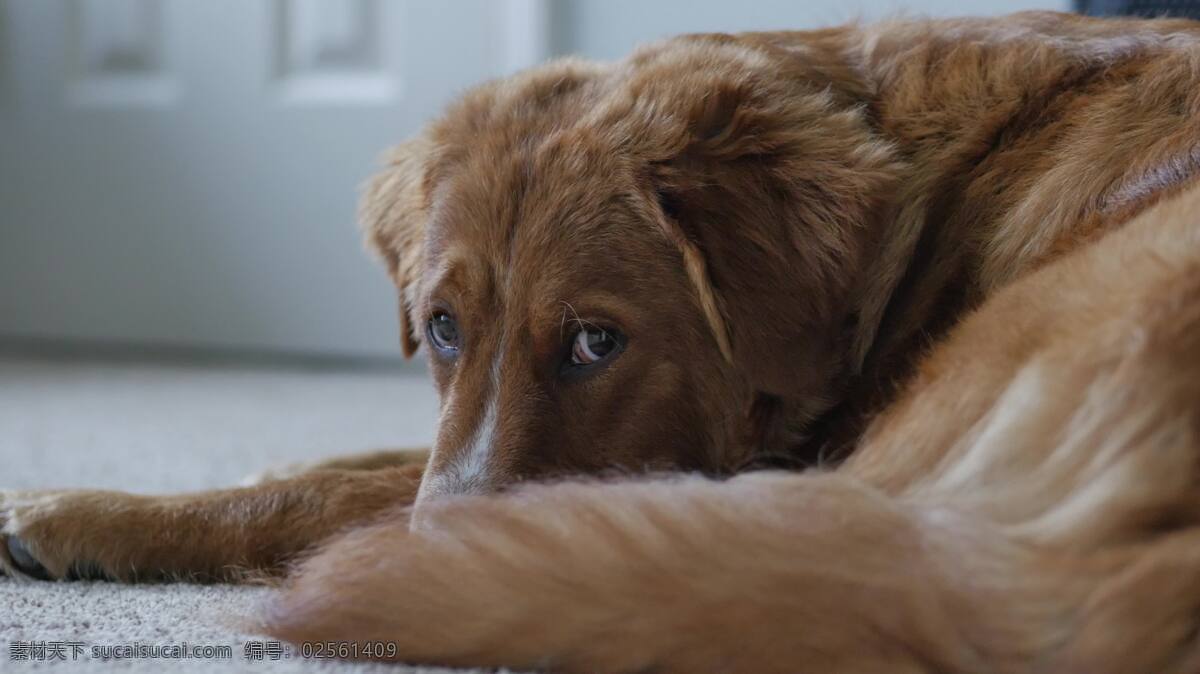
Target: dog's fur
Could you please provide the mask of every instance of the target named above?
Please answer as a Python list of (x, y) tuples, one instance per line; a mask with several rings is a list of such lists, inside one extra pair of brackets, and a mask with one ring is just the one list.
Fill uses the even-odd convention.
[[(273, 568), (339, 529), (358, 524), (299, 565), (264, 626), (289, 640), (394, 641), (399, 660), (581, 671), (801, 671), (1192, 672), (1200, 669), (1200, 491), (1200, 186), (1200, 24), (1183, 21), (1124, 21), (1032, 12), (994, 20), (903, 21), (799, 33), (687, 36), (648, 47), (612, 66), (563, 61), (473, 90), (419, 137), (399, 147), (366, 196), (363, 221), (399, 287), (404, 351), (413, 353), (433, 312), (454, 313), (463, 339), (459, 354), (430, 356), (443, 412), (433, 453), (365, 457), (232, 491), (162, 500), (105, 493), (8, 494), (1, 503), (8, 572), (60, 577), (86, 569), (121, 579), (140, 572), (230, 577), (230, 565)], [(589, 323), (620, 329), (629, 345), (596, 372), (561, 374), (564, 344)], [(609, 471), (691, 471), (692, 476), (530, 486), (497, 496), (482, 495), (525, 480)], [(714, 480), (760, 462), (817, 466), (804, 473), (762, 472)], [(141, 539), (184, 524), (203, 527), (187, 541)]]

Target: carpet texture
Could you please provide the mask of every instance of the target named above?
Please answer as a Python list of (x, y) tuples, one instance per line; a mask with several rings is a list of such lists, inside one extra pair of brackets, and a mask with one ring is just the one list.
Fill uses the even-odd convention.
[[(19, 489), (75, 487), (118, 489), (141, 493), (165, 493), (235, 485), (245, 475), (290, 462), (383, 447), (428, 445), (433, 437), (437, 403), (427, 378), (414, 372), (373, 372), (175, 364), (105, 363), (0, 356), (0, 488)], [(284, 658), (262, 637), (239, 630), (239, 620), (252, 614), (269, 589), (223, 585), (121, 585), (98, 582), (20, 584), (0, 576), (0, 671), (72, 669), (154, 672), (167, 670), (284, 672), (305, 671), (423, 673), (448, 671)], [(230, 659), (104, 658), (108, 646), (144, 647), (183, 645), (230, 647)]]

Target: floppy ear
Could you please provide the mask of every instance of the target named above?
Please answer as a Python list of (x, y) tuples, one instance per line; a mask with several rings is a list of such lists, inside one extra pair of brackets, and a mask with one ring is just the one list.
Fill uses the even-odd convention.
[[(756, 64), (723, 73), (709, 61), (706, 68), (672, 69), (701, 74), (696, 82), (658, 76), (644, 88), (673, 107), (676, 137), (660, 136), (649, 165), (649, 181), (656, 193), (667, 236), (678, 244), (722, 350), (746, 377), (752, 389), (765, 395), (812, 400), (813, 410), (797, 411), (803, 416), (820, 413), (833, 378), (854, 367), (852, 350), (857, 286), (871, 241), (879, 230), (873, 223), (894, 183), (898, 167), (890, 147), (876, 138), (860, 106)], [(647, 104), (648, 114), (663, 115)]]
[(386, 154), (386, 167), (368, 182), (359, 206), (359, 220), (365, 232), (369, 247), (382, 257), (398, 290), (399, 300), (399, 320), (402, 350), (405, 357), (412, 357), (420, 344), (420, 331), (413, 312), (417, 305), (424, 253), (424, 231), (429, 207), (425, 176), (432, 143), (424, 137), (418, 137), (394, 148)]

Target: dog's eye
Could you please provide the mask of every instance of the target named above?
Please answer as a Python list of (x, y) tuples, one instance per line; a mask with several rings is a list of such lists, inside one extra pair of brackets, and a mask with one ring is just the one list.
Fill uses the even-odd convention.
[(457, 351), (459, 347), (459, 334), (456, 322), (453, 317), (443, 311), (438, 311), (432, 315), (428, 323), (427, 330), (431, 343), (438, 349), (445, 352)]
[(585, 326), (577, 334), (572, 344), (571, 364), (577, 366), (584, 366), (596, 363), (613, 353), (618, 348), (618, 343), (615, 337), (604, 330), (591, 326)]

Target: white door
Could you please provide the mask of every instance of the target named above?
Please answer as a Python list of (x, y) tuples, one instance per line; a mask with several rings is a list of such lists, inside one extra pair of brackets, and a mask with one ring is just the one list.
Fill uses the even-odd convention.
[(384, 273), (364, 254), (353, 218), (358, 189), (383, 149), (410, 134), (467, 84), (536, 62), (545, 52), (545, 5), (537, 0), (388, 1), (384, 0), (0, 0), (0, 337), (44, 337), (363, 355), (396, 354), (395, 302)]

